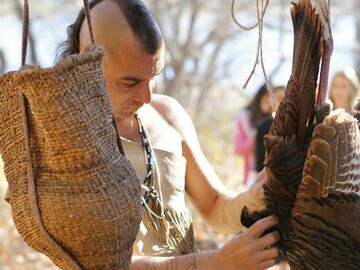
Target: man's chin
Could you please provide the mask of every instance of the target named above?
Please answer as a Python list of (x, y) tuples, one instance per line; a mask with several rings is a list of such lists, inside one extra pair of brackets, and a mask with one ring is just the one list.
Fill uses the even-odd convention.
[(137, 111), (136, 109), (136, 111), (126, 112), (120, 113), (122, 114), (117, 114), (117, 118), (123, 119), (127, 119), (132, 117)]

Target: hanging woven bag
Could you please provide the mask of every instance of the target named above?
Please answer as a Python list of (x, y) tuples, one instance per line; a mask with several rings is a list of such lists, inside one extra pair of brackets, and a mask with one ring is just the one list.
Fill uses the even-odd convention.
[[(31, 247), (47, 256), (61, 269), (128, 269), (131, 262), (132, 248), (141, 222), (140, 183), (133, 168), (124, 155), (117, 131), (101, 68), (103, 50), (95, 45), (91, 34), (92, 46), (84, 53), (69, 56), (61, 60), (53, 68), (41, 68), (25, 65), (28, 30), (28, 1), (24, 0), (22, 66), (19, 71), (10, 72), (0, 76), (0, 153), (4, 162), (4, 171), (8, 183), (12, 216), (16, 227), (25, 242)], [(84, 0), (88, 24), (91, 32), (88, 1)]]

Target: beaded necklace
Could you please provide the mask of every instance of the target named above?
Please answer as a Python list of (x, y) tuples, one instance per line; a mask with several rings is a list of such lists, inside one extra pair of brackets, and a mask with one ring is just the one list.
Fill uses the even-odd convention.
[[(154, 216), (160, 219), (164, 219), (165, 216), (160, 178), (158, 170), (156, 159), (154, 154), (152, 145), (147, 130), (143, 124), (138, 114), (134, 113), (135, 117), (137, 120), (139, 127), (139, 132), (141, 140), (142, 145), (144, 150), (145, 158), (147, 173), (145, 178), (141, 186), (145, 191), (145, 195), (141, 198), (142, 202), (142, 205)], [(157, 184), (159, 191), (156, 190), (154, 181), (156, 177)]]

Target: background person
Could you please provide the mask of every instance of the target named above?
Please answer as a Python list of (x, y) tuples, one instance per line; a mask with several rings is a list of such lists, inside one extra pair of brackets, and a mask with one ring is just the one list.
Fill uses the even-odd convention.
[(353, 68), (348, 67), (335, 73), (332, 78), (331, 85), (330, 83), (329, 91), (328, 95), (333, 104), (333, 109), (344, 108), (346, 112), (351, 113), (353, 104), (356, 98), (359, 94), (360, 88), (359, 78)]
[(258, 90), (252, 100), (247, 107), (243, 109), (236, 115), (235, 122), (235, 128), (233, 140), (234, 146), (234, 150), (235, 154), (243, 158), (244, 162), (244, 167), (243, 182), (246, 184), (253, 182), (255, 166), (254, 167), (255, 161), (255, 139), (257, 131), (258, 125), (265, 119), (271, 117), (272, 110), (270, 97), (267, 89), (265, 85), (262, 85)]
[(273, 88), (274, 102), (274, 107), (272, 108), (272, 112), (271, 116), (266, 118), (261, 121), (257, 127), (256, 137), (255, 142), (255, 169), (258, 173), (259, 172), (264, 168), (263, 161), (264, 163), (265, 152), (264, 143), (263, 145), (264, 140), (263, 139), (264, 135), (268, 134), (270, 130), (271, 126), (277, 110), (279, 106), (281, 101), (285, 95), (285, 90), (286, 90), (285, 86), (277, 86)]

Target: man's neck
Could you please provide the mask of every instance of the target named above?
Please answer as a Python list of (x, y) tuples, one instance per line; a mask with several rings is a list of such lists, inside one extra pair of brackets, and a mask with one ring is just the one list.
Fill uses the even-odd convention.
[(139, 128), (138, 123), (134, 115), (128, 118), (120, 118), (116, 119), (116, 122), (118, 130), (120, 136), (135, 142), (141, 142), (141, 141), (139, 133)]

